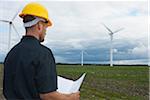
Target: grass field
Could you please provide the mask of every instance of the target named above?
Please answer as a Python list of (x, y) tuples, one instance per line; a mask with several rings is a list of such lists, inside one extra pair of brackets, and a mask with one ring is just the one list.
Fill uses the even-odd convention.
[[(117, 66), (111, 67), (107, 66), (103, 66), (87, 65), (82, 67), (79, 65), (57, 65), (58, 76), (59, 75), (64, 76), (75, 80), (76, 79), (84, 72), (88, 73), (81, 88), (81, 100), (148, 100), (149, 95), (149, 68), (145, 66)], [(3, 66), (1, 64), (0, 66), (0, 88), (2, 88), (2, 70)], [(0, 91), (0, 97), (2, 97), (2, 91)]]

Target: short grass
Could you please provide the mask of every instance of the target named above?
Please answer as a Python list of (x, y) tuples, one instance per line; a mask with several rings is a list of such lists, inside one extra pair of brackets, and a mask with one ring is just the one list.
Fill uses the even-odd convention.
[[(80, 77), (81, 74), (85, 72), (87, 73), (87, 76), (86, 76), (80, 91), (81, 91), (81, 100), (148, 100), (149, 94), (148, 96), (149, 90), (149, 67), (145, 66), (113, 66), (115, 67), (104, 66), (86, 65), (82, 67), (79, 65), (57, 65), (57, 69), (58, 75), (64, 76), (68, 78), (74, 79), (74, 80)], [(0, 66), (0, 88), (2, 88), (2, 70), (3, 66), (1, 64)], [(0, 97), (2, 97), (2, 91), (0, 91)]]
[(2, 86), (3, 80), (3, 66), (4, 65), (0, 64), (0, 100), (4, 99), (3, 98), (2, 92), (2, 88), (3, 84)]

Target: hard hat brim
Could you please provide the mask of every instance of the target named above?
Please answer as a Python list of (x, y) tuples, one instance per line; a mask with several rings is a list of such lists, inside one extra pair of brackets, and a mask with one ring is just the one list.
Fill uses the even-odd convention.
[[(41, 16), (35, 16), (38, 17), (45, 19), (47, 22), (48, 20), (47, 26), (49, 27), (53, 25), (51, 20), (50, 19), (46, 19)], [(36, 15), (28, 14), (22, 14), (22, 13), (18, 15), (22, 18), (27, 15), (31, 15), (34, 16)]]

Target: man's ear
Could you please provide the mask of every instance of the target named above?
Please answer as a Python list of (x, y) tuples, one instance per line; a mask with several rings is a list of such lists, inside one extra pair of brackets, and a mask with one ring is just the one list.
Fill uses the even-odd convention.
[(39, 31), (41, 32), (42, 31), (42, 27), (43, 27), (41, 23), (39, 21), (37, 25)]

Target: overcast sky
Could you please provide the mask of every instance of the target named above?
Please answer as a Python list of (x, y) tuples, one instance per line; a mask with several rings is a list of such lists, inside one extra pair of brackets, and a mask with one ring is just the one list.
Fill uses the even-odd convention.
[[(136, 1), (134, 0), (128, 1), (122, 0), (124, 1), (37, 1), (44, 5), (48, 9), (49, 13), (49, 17), (54, 23), (53, 27), (48, 29), (45, 41), (43, 44), (51, 48), (53, 52), (57, 62), (74, 62), (72, 61), (80, 62), (80, 51), (83, 50), (87, 52), (85, 55), (85, 61), (93, 62), (100, 61), (109, 61), (110, 36), (108, 34), (108, 30), (100, 23), (103, 23), (113, 31), (115, 31), (121, 28), (125, 28), (123, 30), (115, 34), (114, 35), (113, 46), (114, 44), (114, 58), (116, 61), (121, 60), (139, 60), (148, 59), (148, 4), (147, 6), (148, 1)], [(25, 2), (11, 1), (0, 1), (0, 19), (11, 20), (19, 8), (19, 14), (22, 8), (30, 1)], [(8, 24), (0, 22), (0, 55), (8, 53), (8, 28), (9, 30)], [(14, 23), (19, 33), (20, 39), (14, 30), (12, 30), (11, 41), (11, 47), (16, 44), (20, 40), (21, 36), (25, 34), (23, 25), (21, 19), (17, 16), (14, 21)]]

